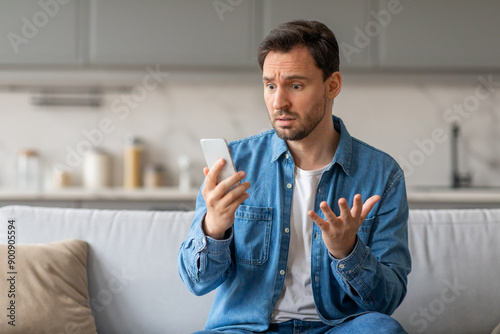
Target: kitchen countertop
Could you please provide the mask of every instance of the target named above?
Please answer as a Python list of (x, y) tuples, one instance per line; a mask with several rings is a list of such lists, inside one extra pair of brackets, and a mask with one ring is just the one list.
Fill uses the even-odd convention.
[(37, 200), (41, 201), (45, 200), (50, 201), (75, 201), (88, 200), (92, 201), (99, 200), (106, 200), (111, 201), (136, 200), (145, 201), (149, 200), (170, 201), (195, 201), (199, 190), (198, 188), (189, 189), (188, 191), (182, 191), (175, 187), (125, 189), (120, 187), (95, 190), (78, 187), (68, 187), (66, 188), (54, 189), (39, 191), (22, 190), (14, 188), (0, 188), (0, 200), (11, 201)]
[(408, 187), (407, 191), (408, 201), (411, 202), (427, 202), (450, 203), (500, 203), (500, 187), (471, 187), (457, 188), (433, 186), (427, 187)]
[[(176, 187), (126, 189), (119, 187), (108, 188), (99, 190), (94, 190), (77, 187), (68, 187), (66, 188), (37, 191), (22, 190), (14, 188), (0, 188), (0, 200), (9, 201), (38, 200), (56, 201), (87, 200), (103, 200), (114, 201), (133, 200), (146, 201), (150, 200), (169, 201), (195, 201), (199, 190), (198, 188), (193, 188), (186, 191), (181, 191)], [(407, 187), (407, 195), (409, 203), (427, 203), (431, 202), (438, 203), (500, 203), (500, 187), (478, 187), (464, 188), (438, 187), (431, 186), (427, 187)]]

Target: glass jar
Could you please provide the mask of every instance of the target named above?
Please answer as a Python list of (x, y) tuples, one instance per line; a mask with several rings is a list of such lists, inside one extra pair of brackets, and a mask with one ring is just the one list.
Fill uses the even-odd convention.
[(71, 176), (70, 171), (65, 169), (55, 168), (52, 173), (52, 187), (58, 189), (68, 187), (71, 185)]
[(21, 149), (18, 151), (17, 166), (17, 179), (19, 188), (25, 190), (40, 190), (40, 181), (39, 160), (38, 151), (31, 149)]

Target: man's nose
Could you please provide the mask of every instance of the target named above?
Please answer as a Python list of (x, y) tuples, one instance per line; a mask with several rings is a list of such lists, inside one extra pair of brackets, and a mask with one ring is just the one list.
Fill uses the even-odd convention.
[(288, 108), (290, 106), (290, 102), (289, 98), (288, 93), (286, 89), (278, 88), (274, 95), (273, 108), (276, 110), (280, 110)]

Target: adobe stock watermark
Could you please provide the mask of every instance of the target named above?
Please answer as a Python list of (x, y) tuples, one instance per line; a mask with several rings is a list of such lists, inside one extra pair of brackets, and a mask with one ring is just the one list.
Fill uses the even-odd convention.
[[(478, 82), (473, 94), (468, 95), (459, 103), (454, 103), (452, 107), (444, 111), (443, 116), (443, 120), (448, 124), (456, 123), (461, 124), (463, 120), (469, 118), (480, 106), (482, 102), (490, 98), (499, 86), (500, 88), (500, 82), (493, 81), (493, 75), (489, 74), (487, 77), (483, 76), (478, 76)], [(397, 159), (405, 173), (406, 178), (410, 176), (415, 172), (416, 168), (423, 165), (428, 157), (434, 154), (438, 145), (447, 141), (449, 137), (449, 130), (441, 127), (436, 127), (431, 132), (431, 136), (421, 140), (417, 138), (413, 141), (417, 147), (409, 153), (407, 157), (399, 155)]]
[(450, 283), (447, 279), (443, 280), (444, 287), (441, 290), (439, 298), (434, 299), (425, 307), (419, 307), (418, 311), (413, 312), (409, 317), (409, 322), (412, 326), (417, 327), (417, 332), (422, 333), (428, 328), (429, 324), (435, 321), (437, 317), (445, 312), (446, 306), (454, 302), (467, 288), (467, 286), (459, 284), (455, 276), (453, 283)]
[(90, 304), (94, 312), (102, 312), (107, 305), (111, 304), (114, 295), (119, 294), (124, 291), (126, 287), (128, 287), (129, 283), (135, 280), (135, 276), (131, 276), (126, 274), (124, 270), (120, 272), (115, 269), (111, 270), (112, 278), (109, 280), (106, 288), (103, 288), (98, 291), (95, 297), (90, 298)]
[[(74, 147), (66, 145), (65, 149), (66, 151), (65, 162), (63, 163), (56, 161), (52, 163), (53, 170), (59, 172), (54, 174), (59, 175), (64, 171), (70, 171), (82, 164), (84, 156), (94, 147), (99, 146), (103, 143), (105, 136), (111, 134), (116, 128), (116, 123), (112, 118), (104, 117), (98, 123), (97, 128), (87, 129), (82, 129), (81, 132), (84, 138), (79, 141)], [(139, 103), (145, 100), (151, 91), (155, 90), (164, 80), (165, 75), (162, 75), (158, 64), (154, 70), (149, 66), (145, 68), (147, 73), (142, 80), (142, 85), (137, 85), (132, 88), (129, 94), (123, 94), (111, 102), (111, 112), (117, 115), (118, 120), (122, 121), (128, 118), (131, 111), (139, 106)]]
[(372, 38), (376, 38), (382, 33), (382, 29), (384, 29), (391, 23), (393, 16), (401, 13), (404, 9), (400, 1), (401, 0), (388, 0), (386, 9), (382, 9), (376, 13), (374, 10), (370, 10), (370, 15), (373, 19), (365, 24), (364, 29), (357, 26), (354, 27), (355, 35), (353, 45), (343, 41), (338, 45), (348, 63), (352, 61), (351, 57), (355, 54), (359, 54), (364, 49), (370, 45)]
[(221, 22), (223, 22), (225, 18), (224, 17), (225, 13), (228, 12), (232, 12), (235, 8), (243, 3), (243, 0), (214, 0), (212, 3), (217, 14)]
[(24, 44), (28, 44), (30, 40), (34, 39), (39, 33), (49, 22), (53, 18), (60, 12), (60, 6), (65, 5), (71, 2), (71, 0), (39, 0), (38, 3), (40, 10), (35, 12), (30, 19), (25, 16), (21, 17), (21, 27), (20, 34), (13, 32), (8, 32), (7, 37), (13, 50), (17, 54), (20, 52), (19, 47)]

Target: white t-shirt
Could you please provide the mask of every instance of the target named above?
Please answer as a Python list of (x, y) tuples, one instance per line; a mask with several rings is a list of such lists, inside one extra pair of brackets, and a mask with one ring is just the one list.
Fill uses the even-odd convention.
[(305, 321), (320, 321), (315, 305), (311, 283), (311, 249), (313, 221), (308, 217), (307, 212), (314, 209), (316, 190), (322, 174), (329, 167), (326, 166), (318, 170), (303, 170), (295, 166), (293, 199), (290, 226), (290, 243), (284, 288), (273, 313), (272, 322), (274, 323), (297, 319)]

